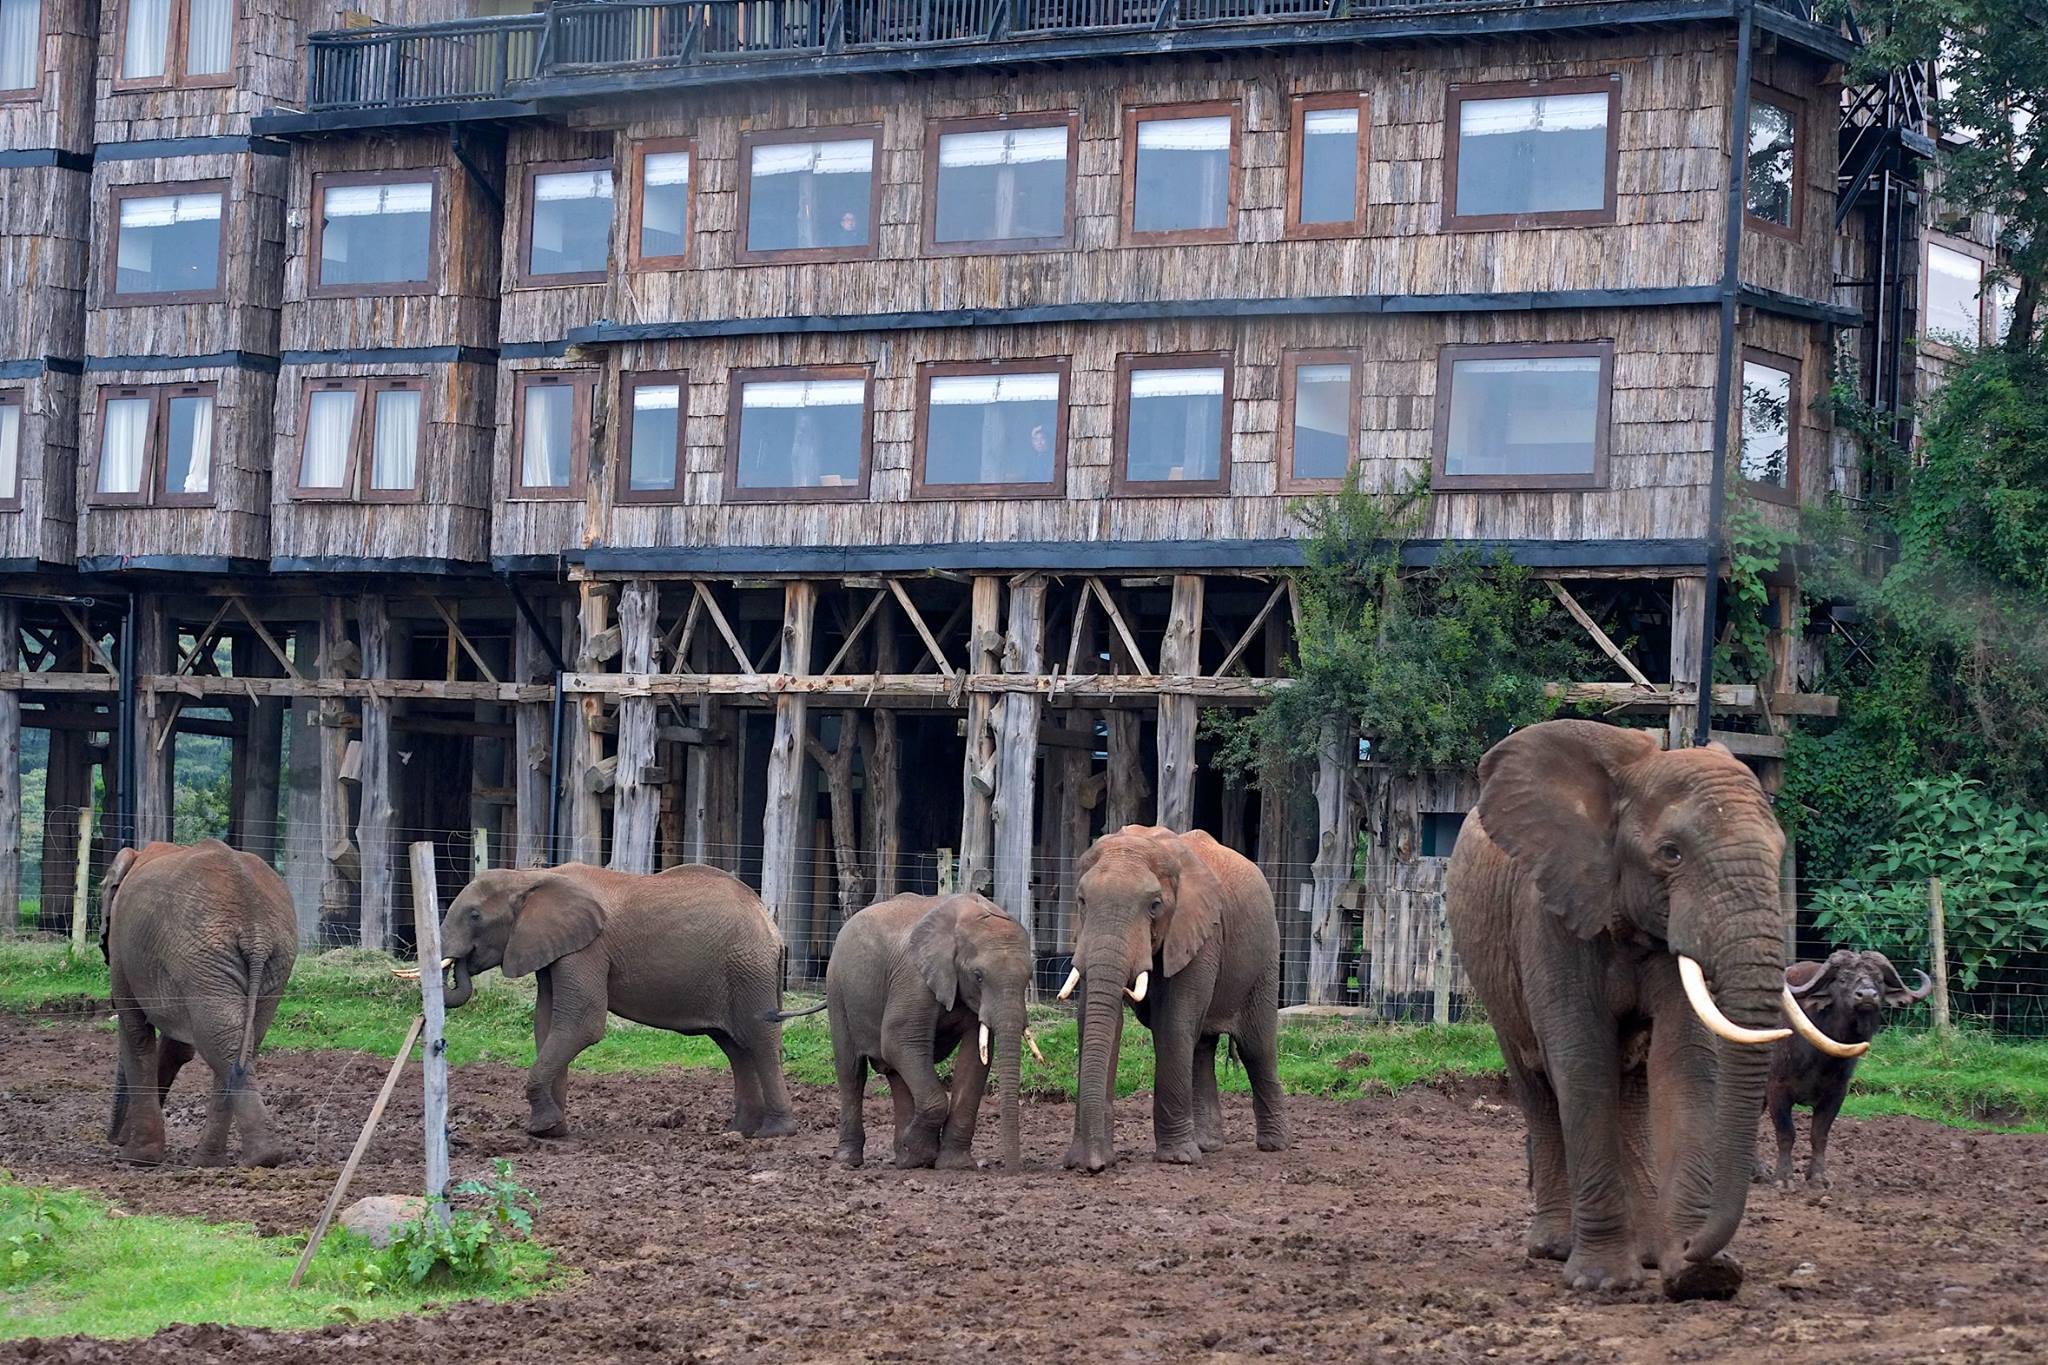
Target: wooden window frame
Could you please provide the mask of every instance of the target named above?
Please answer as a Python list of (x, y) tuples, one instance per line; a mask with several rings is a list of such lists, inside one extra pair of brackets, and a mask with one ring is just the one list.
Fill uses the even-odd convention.
[[(1800, 434), (1801, 416), (1806, 410), (1803, 383), (1803, 364), (1798, 359), (1758, 347), (1746, 345), (1740, 349), (1740, 363), (1752, 362), (1789, 375), (1786, 445), (1786, 483), (1784, 487), (1745, 478), (1741, 480), (1746, 491), (1763, 500), (1790, 506), (1798, 506), (1800, 489), (1799, 471), (1802, 446)], [(1734, 424), (1737, 468), (1739, 473), (1744, 433), (1744, 404), (1738, 375)]]
[[(1370, 97), (1362, 92), (1295, 93), (1290, 100), (1287, 185), (1284, 234), (1287, 239), (1308, 240), (1355, 236), (1363, 230), (1367, 209), (1371, 111)], [(1305, 115), (1314, 111), (1356, 109), (1358, 117), (1357, 169), (1352, 219), (1308, 224), (1300, 220), (1304, 174)]]
[(241, 55), (240, 45), (242, 25), (239, 0), (233, 0), (229, 18), (229, 59), (225, 72), (191, 77), (183, 72), (189, 49), (190, 0), (170, 0), (170, 15), (166, 38), (164, 69), (162, 75), (129, 78), (122, 75), (131, 0), (113, 0), (117, 10), (111, 59), (111, 88), (118, 93), (172, 89), (200, 89), (231, 88), (236, 84)]
[[(1443, 132), (1441, 227), (1446, 232), (1489, 231), (1543, 227), (1613, 225), (1617, 220), (1619, 135), (1623, 85), (1619, 72), (1598, 76), (1474, 83), (1452, 83), (1447, 87)], [(1604, 166), (1605, 194), (1601, 208), (1521, 213), (1465, 215), (1457, 210), (1461, 109), (1464, 102), (1507, 98), (1600, 93), (1608, 95)]]
[[(349, 377), (308, 377), (302, 381), (296, 462), (290, 496), (293, 501), (371, 504), (403, 504), (421, 502), (429, 447), (425, 438), (426, 416), (426, 382), (423, 374)], [(414, 485), (409, 489), (372, 490), (368, 481), (374, 468), (375, 405), (378, 394), (399, 391), (418, 392), (421, 396), (420, 427), (415, 449)], [(310, 404), (317, 392), (352, 391), (356, 398), (356, 415), (342, 484), (336, 488), (308, 488), (302, 483), (307, 441), (310, 431)]]
[[(609, 279), (613, 237), (618, 225), (618, 188), (613, 157), (606, 156), (571, 160), (528, 163), (521, 170), (522, 200), (520, 211), (517, 252), (513, 265), (515, 287), (523, 289), (575, 286), (604, 283)], [(606, 268), (595, 271), (534, 274), (529, 268), (536, 203), (535, 180), (542, 175), (601, 170), (611, 174), (613, 185), (611, 227), (606, 243)]]
[[(1242, 100), (1230, 99), (1193, 102), (1125, 106), (1123, 111), (1120, 231), (1124, 245), (1173, 245), (1235, 242), (1237, 238), (1242, 172)], [(1145, 122), (1212, 117), (1226, 114), (1230, 121), (1230, 141), (1225, 222), (1222, 227), (1140, 232), (1134, 227), (1138, 166), (1138, 127)]]
[[(694, 239), (699, 161), (695, 137), (677, 137), (645, 140), (631, 145), (630, 170), (625, 188), (626, 200), (625, 228), (627, 269), (632, 272), (688, 269), (694, 264), (694, 254), (690, 249)], [(662, 154), (680, 152), (688, 156), (688, 172), (684, 187), (683, 253), (646, 256), (641, 253), (642, 209), (646, 158), (651, 154)]]
[[(1584, 491), (1608, 488), (1611, 438), (1614, 344), (1612, 340), (1582, 342), (1442, 344), (1438, 352), (1431, 464), (1431, 488), (1448, 491), (1480, 490)], [(1452, 400), (1452, 381), (1456, 363), (1463, 360), (1515, 358), (1579, 359), (1596, 358), (1600, 361), (1595, 412), (1593, 469), (1587, 474), (1483, 475), (1449, 475), (1445, 471)]]
[[(1766, 103), (1787, 113), (1791, 117), (1793, 145), (1790, 225), (1782, 225), (1749, 212), (1747, 182), (1745, 178), (1744, 207), (1745, 226), (1770, 235), (1793, 241), (1803, 241), (1801, 229), (1806, 209), (1804, 178), (1807, 155), (1808, 128), (1805, 109), (1801, 101), (1786, 92), (1754, 83), (1751, 88), (1752, 107), (1757, 103)], [(1747, 167), (1748, 149), (1746, 143), (1740, 151)]]
[[(315, 173), (312, 180), (310, 221), (308, 232), (306, 297), (311, 298), (410, 296), (440, 294), (442, 285), (442, 230), (444, 219), (443, 181), (440, 167), (431, 166), (390, 170)], [(429, 226), (428, 281), (378, 282), (359, 284), (328, 285), (321, 280), (324, 237), (324, 200), (328, 188), (370, 184), (415, 184), (424, 182), (431, 185), (432, 203)]]
[[(1078, 164), (1080, 152), (1080, 113), (1076, 110), (1058, 110), (976, 117), (937, 119), (928, 122), (925, 143), (926, 191), (923, 196), (922, 225), (924, 251), (929, 255), (1017, 254), (1072, 249), (1076, 241)], [(936, 238), (938, 200), (940, 140), (945, 135), (987, 131), (1063, 127), (1068, 134), (1062, 234), (1052, 237), (979, 239), (943, 242)]]
[[(875, 388), (872, 364), (758, 367), (729, 371), (724, 467), (722, 473), (722, 503), (735, 505), (805, 502), (863, 502), (868, 499), (872, 476)], [(738, 483), (738, 462), (740, 450), (744, 387), (749, 383), (803, 380), (842, 380), (859, 379), (864, 387), (862, 424), (858, 479), (853, 485), (811, 488), (741, 488)]]
[[(740, 136), (736, 165), (738, 196), (734, 259), (739, 264), (823, 263), (878, 259), (881, 231), (880, 215), (885, 154), (882, 123), (745, 131)], [(751, 200), (751, 153), (759, 145), (800, 145), (831, 141), (869, 140), (874, 148), (870, 174), (869, 241), (861, 246), (792, 248), (756, 251), (747, 245)]]
[(41, 102), (45, 80), (45, 58), (50, 32), (50, 7), (61, 0), (38, 0), (37, 31), (35, 46), (34, 80), (29, 86), (0, 89), (0, 105)]
[[(911, 496), (915, 500), (931, 501), (977, 499), (1029, 499), (1064, 498), (1067, 480), (1067, 429), (1069, 424), (1071, 359), (1063, 356), (962, 362), (924, 362), (917, 366)], [(1057, 415), (1053, 437), (1053, 471), (1049, 480), (1029, 483), (930, 483), (926, 477), (931, 381), (941, 377), (1049, 373), (1057, 374)]]
[[(689, 380), (687, 370), (666, 370), (627, 371), (621, 375), (619, 403), (619, 443), (616, 459), (615, 502), (622, 505), (673, 505), (685, 501), (687, 466), (687, 426), (689, 414)], [(669, 387), (678, 388), (677, 428), (671, 486), (660, 489), (632, 489), (630, 483), (635, 417), (633, 394), (641, 387)]]
[[(86, 507), (209, 508), (217, 506), (220, 402), (217, 381), (185, 381), (154, 384), (107, 383), (95, 387), (95, 419), (85, 501)], [(208, 451), (208, 490), (203, 494), (170, 493), (165, 485), (167, 429), (170, 399), (205, 395), (212, 400), (216, 419), (213, 443)], [(130, 493), (104, 493), (99, 490), (105, 433), (106, 405), (110, 399), (141, 398), (151, 403), (137, 492)]]
[[(507, 501), (575, 501), (584, 498), (588, 477), (594, 396), (599, 370), (589, 368), (525, 370), (516, 373), (513, 391), (512, 435)], [(569, 483), (561, 487), (524, 485), (523, 478), (526, 396), (529, 388), (565, 386), (573, 389)]]
[(1980, 266), (1977, 310), (1978, 324), (1978, 347), (1982, 349), (1991, 339), (1990, 319), (1987, 315), (1990, 274), (1997, 266), (1996, 252), (1966, 238), (1954, 236), (1929, 229), (1923, 235), (1923, 249), (1918, 253), (1917, 340), (1919, 347), (1941, 357), (1951, 357), (1961, 354), (1953, 343), (1929, 336), (1927, 326), (1928, 301), (1931, 282), (1932, 248), (1939, 247), (1954, 254), (1976, 260)]
[(0, 496), (0, 512), (15, 511), (22, 509), (22, 487), (23, 467), (28, 450), (27, 435), (29, 412), (26, 386), (0, 385), (0, 407), (13, 407), (17, 412), (17, 442), (13, 488)]
[[(109, 236), (102, 308), (114, 308), (224, 302), (227, 296), (231, 201), (231, 183), (228, 179), (192, 180), (109, 186), (107, 226)], [(208, 290), (192, 290), (149, 293), (123, 293), (118, 289), (120, 220), (120, 205), (127, 199), (163, 198), (202, 193), (217, 193), (221, 198), (215, 288)]]
[[(1123, 353), (1117, 359), (1113, 428), (1112, 491), (1119, 496), (1184, 496), (1229, 495), (1231, 482), (1234, 427), (1234, 363), (1232, 353), (1225, 349), (1205, 352), (1151, 353)], [(1217, 476), (1203, 480), (1132, 480), (1128, 474), (1128, 448), (1132, 375), (1139, 370), (1204, 369), (1221, 368), (1223, 385)]]
[[(1341, 492), (1350, 473), (1357, 468), (1361, 449), (1362, 411), (1362, 357), (1356, 349), (1290, 349), (1282, 351), (1280, 455), (1277, 485), (1279, 492), (1293, 494)], [(1345, 475), (1337, 478), (1298, 477), (1294, 474), (1296, 379), (1298, 369), (1304, 365), (1338, 365), (1345, 365), (1349, 372), (1349, 417)]]

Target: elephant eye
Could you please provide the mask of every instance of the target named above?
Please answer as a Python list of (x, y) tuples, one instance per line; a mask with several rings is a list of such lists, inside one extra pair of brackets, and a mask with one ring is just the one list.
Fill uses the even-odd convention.
[(1163, 904), (1162, 898), (1155, 896), (1151, 901), (1148, 913), (1155, 917), (1162, 908)]
[(1660, 859), (1668, 866), (1678, 866), (1682, 861), (1682, 852), (1675, 843), (1668, 842), (1660, 846), (1658, 851)]
[(984, 969), (976, 968), (973, 973), (975, 981), (978, 983), (985, 981), (985, 974)]
[(473, 922), (480, 921), (481, 917), (480, 909), (472, 908), (469, 914), (469, 919)]

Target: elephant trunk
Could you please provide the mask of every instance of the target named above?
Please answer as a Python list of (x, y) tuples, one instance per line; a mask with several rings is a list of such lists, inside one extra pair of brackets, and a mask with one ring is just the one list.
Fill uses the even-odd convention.
[(997, 1083), (1000, 1089), (1000, 1107), (999, 1130), (1003, 1168), (1006, 1173), (1019, 1173), (1022, 1167), (1020, 1123), (1021, 1119), (1021, 1056), (1023, 1045), (1023, 1024), (1021, 1018), (1013, 1020), (1006, 1017), (995, 1030), (995, 1059)]
[(1112, 1110), (1115, 1096), (1116, 1068), (1124, 1011), (1124, 989), (1130, 977), (1119, 955), (1112, 962), (1093, 956), (1084, 975), (1083, 1034), (1077, 1086), (1078, 1135), (1083, 1149), (1083, 1164), (1091, 1173), (1105, 1169), (1113, 1159)]
[(469, 1002), (474, 993), (474, 984), (467, 955), (455, 956), (453, 968), (454, 982), (444, 993), (444, 1007), (450, 1009), (458, 1008)]

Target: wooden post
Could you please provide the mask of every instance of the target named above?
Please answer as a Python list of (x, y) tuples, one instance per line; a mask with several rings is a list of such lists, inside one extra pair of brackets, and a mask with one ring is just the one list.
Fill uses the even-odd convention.
[(363, 1126), (288, 1283), (288, 1287), (296, 1289), (314, 1257), (349, 1187), (356, 1169), (362, 1159), (424, 1025), (424, 1016), (416, 1016), (399, 1048)]
[(319, 703), (311, 698), (294, 699), (287, 714), (292, 736), (289, 753), (286, 836), (283, 847), (284, 877), (292, 895), (301, 945), (320, 943), (323, 884), (327, 875), (326, 836), (321, 821), (321, 764), (324, 732), (317, 722)]
[[(829, 829), (832, 846), (838, 919), (841, 924), (865, 905), (865, 880), (860, 862), (860, 834), (856, 823), (853, 781), (854, 757), (858, 750), (859, 711), (849, 708), (840, 710), (835, 717), (836, 743), (829, 752), (817, 739), (807, 739), (807, 748), (825, 777), (830, 810)], [(805, 960), (818, 955), (818, 948), (826, 941), (826, 933), (820, 930), (813, 941), (800, 946)]]
[[(238, 836), (235, 846), (273, 863), (280, 847), (279, 793), (281, 778), (283, 726), (291, 703), (283, 697), (260, 697), (248, 702), (246, 727), (235, 743), (236, 790), (233, 817)], [(233, 670), (237, 676), (282, 677), (284, 667), (269, 648), (251, 634), (237, 635), (232, 646)]]
[(1344, 984), (1342, 974), (1346, 933), (1338, 895), (1350, 874), (1356, 838), (1357, 814), (1351, 788), (1351, 771), (1356, 765), (1357, 739), (1348, 732), (1332, 730), (1322, 744), (1315, 785), (1320, 835), (1313, 867), (1310, 901), (1308, 1003), (1316, 1005), (1341, 1004)]
[[(350, 869), (356, 865), (355, 848), (349, 833), (350, 801), (342, 776), (348, 740), (347, 715), (340, 701), (322, 701), (316, 713), (320, 759), (320, 843), (325, 855), (321, 895), (321, 919), (336, 928), (353, 918), (355, 895)], [(360, 656), (348, 639), (342, 604), (338, 596), (323, 597), (319, 630), (318, 674), (324, 681), (350, 677)]]
[(445, 1224), (447, 1220), (446, 1194), (449, 1166), (448, 1122), (449, 1078), (445, 1037), (445, 1009), (440, 941), (440, 920), (435, 847), (430, 840), (410, 844), (412, 895), (425, 1024), (424, 1075), (424, 1144), (425, 1194), (428, 1211)]
[[(169, 698), (145, 686), (136, 690), (135, 760), (136, 788), (134, 803), (137, 847), (172, 837), (174, 736), (162, 732), (170, 717)], [(148, 593), (137, 596), (138, 636), (134, 653), (136, 670), (139, 680), (171, 672), (174, 643), (170, 623), (161, 594)], [(78, 804), (82, 807), (92, 803), (89, 763)], [(79, 857), (89, 863), (89, 849), (81, 843)]]
[[(1157, 759), (1158, 773), (1157, 824), (1182, 832), (1192, 829), (1198, 705), (1192, 696), (1162, 696), (1158, 703)], [(1183, 678), (1200, 676), (1200, 645), (1206, 581), (1201, 575), (1183, 574), (1174, 577), (1168, 622), (1160, 653), (1159, 670), (1162, 676)]]
[(1433, 1023), (1438, 1027), (1446, 1027), (1451, 1023), (1452, 942), (1444, 900), (1438, 896), (1436, 903), (1435, 926), (1435, 948), (1433, 966)]
[[(549, 785), (552, 707), (548, 702), (516, 704), (514, 720), (515, 732), (511, 767), (514, 790), (514, 865), (521, 868), (544, 867), (550, 863), (549, 834), (550, 789)], [(546, 647), (521, 612), (514, 626), (514, 676), (521, 683), (553, 682), (554, 676)]]
[[(360, 935), (362, 946), (383, 951), (391, 947), (395, 902), (395, 809), (392, 767), (392, 703), (387, 697), (367, 696), (361, 704), (361, 724), (357, 842), (361, 872)], [(363, 678), (374, 681), (388, 681), (393, 675), (390, 625), (386, 601), (379, 593), (365, 593), (359, 597), (357, 610)]]
[[(762, 897), (787, 942), (798, 941), (791, 936), (798, 907), (801, 862), (810, 824), (806, 740), (808, 723), (806, 699), (798, 693), (776, 696), (774, 730), (768, 759), (767, 784), (762, 833)], [(786, 584), (780, 660), (781, 672), (794, 676), (809, 673), (816, 602), (816, 583), (798, 579)]]
[[(1036, 694), (1009, 693), (1002, 699), (995, 793), (991, 809), (993, 824), (993, 889), (995, 902), (1024, 928), (1029, 942), (1037, 943), (1033, 889), (1038, 741), (1043, 706)], [(1038, 675), (1044, 671), (1044, 612), (1047, 583), (1043, 576), (1033, 575), (1010, 588), (1008, 634), (1001, 663), (1006, 674)]]
[[(568, 861), (597, 865), (602, 861), (602, 811), (599, 792), (587, 778), (604, 757), (603, 702), (600, 696), (586, 695), (574, 700), (567, 739), (569, 754), (565, 774), (566, 837)], [(610, 628), (611, 584), (586, 583), (580, 584), (576, 664), (579, 672), (601, 671), (618, 652), (619, 634)]]
[(91, 860), (90, 853), (94, 820), (94, 807), (88, 803), (81, 808), (79, 816), (79, 855), (76, 861), (76, 874), (73, 892), (70, 925), (71, 948), (74, 959), (84, 955), (88, 938), (89, 898), (91, 879)]
[[(1700, 665), (1706, 594), (1715, 586), (1703, 576), (1673, 579), (1669, 674), (1673, 692), (1697, 694), (1700, 680)], [(1674, 749), (1691, 746), (1700, 716), (1697, 704), (1672, 705), (1669, 714), (1667, 747)]]
[[(1111, 832), (1133, 823), (1146, 823), (1151, 789), (1147, 779), (1142, 752), (1142, 722), (1139, 713), (1126, 706), (1111, 706), (1104, 711), (1107, 734), (1107, 804), (1105, 830)], [(1140, 666), (1123, 643), (1120, 631), (1108, 631), (1107, 636), (1112, 664), (1117, 673), (1134, 673)]]
[[(20, 914), (21, 858), (23, 842), (20, 770), (21, 704), (19, 691), (0, 692), (0, 755), (8, 756), (0, 759), (0, 920), (12, 930)], [(0, 599), (0, 668), (15, 672), (21, 665), (19, 604), (11, 599)]]
[(1058, 790), (1059, 800), (1048, 815), (1054, 826), (1054, 863), (1060, 874), (1057, 919), (1050, 934), (1042, 937), (1040, 952), (1071, 952), (1075, 901), (1078, 891), (1074, 869), (1091, 844), (1093, 811), (1101, 803), (1105, 780), (1094, 775), (1092, 746), (1095, 712), (1073, 709), (1066, 714), (1065, 728), (1071, 736), (1085, 736), (1088, 747), (1059, 747), (1055, 760), (1063, 773)]
[(1951, 1026), (1943, 886), (1941, 878), (1932, 878), (1929, 882), (1929, 965), (1933, 986), (1931, 1004), (1934, 1027), (1938, 1034), (1948, 1036)]
[[(992, 891), (993, 816), (996, 781), (996, 744), (992, 723), (994, 698), (986, 693), (970, 693), (967, 700), (966, 733), (963, 763), (963, 809), (958, 866), (960, 890), (985, 893)], [(982, 574), (972, 580), (967, 672), (972, 676), (1001, 672), (1002, 637), (1000, 631), (1001, 579)]]
[[(871, 710), (865, 768), (870, 832), (869, 843), (874, 863), (874, 894), (879, 899), (894, 895), (901, 889), (901, 749), (896, 711), (886, 706)], [(884, 601), (872, 625), (876, 673), (894, 673), (898, 666), (894, 603)]]
[[(655, 871), (655, 846), (664, 771), (657, 763), (657, 702), (653, 697), (620, 697), (617, 712), (618, 734), (616, 787), (614, 793), (611, 867), (616, 871), (647, 874)], [(621, 673), (646, 674), (654, 672), (658, 625), (658, 588), (650, 580), (636, 579), (626, 584), (620, 594)]]

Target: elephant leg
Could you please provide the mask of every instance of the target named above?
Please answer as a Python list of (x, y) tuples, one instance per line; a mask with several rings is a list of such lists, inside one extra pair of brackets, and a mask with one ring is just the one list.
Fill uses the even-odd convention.
[[(540, 1048), (544, 1045), (552, 1028), (553, 1008), (552, 969), (543, 967), (536, 975), (537, 990), (535, 1013), (536, 1052), (538, 1057)], [(553, 1098), (557, 1111), (566, 1111), (567, 1078), (566, 1068), (554, 1087)]]
[(1262, 983), (1259, 999), (1246, 1009), (1247, 1023), (1235, 1040), (1252, 1091), (1256, 1145), (1261, 1152), (1285, 1151), (1291, 1140), (1277, 1058), (1278, 1018), (1277, 1014), (1278, 982), (1276, 967), (1269, 988)]
[(967, 1032), (960, 1040), (952, 1069), (949, 1088), (949, 1111), (943, 1127), (940, 1151), (935, 1162), (939, 1169), (975, 1170), (972, 1146), (980, 1110), (986, 1091), (990, 1067), (980, 1059), (978, 1023), (971, 1023)]
[(755, 1070), (748, 1055), (730, 1034), (723, 1031), (714, 1031), (709, 1035), (725, 1056), (732, 1075), (734, 1090), (734, 1110), (726, 1131), (737, 1131), (743, 1136), (753, 1137), (761, 1121), (761, 1099)]
[(1640, 1240), (1639, 1263), (1646, 1268), (1656, 1267), (1660, 1250), (1656, 1242), (1656, 1231), (1661, 1225), (1658, 1204), (1661, 1183), (1658, 1174), (1662, 1160), (1654, 1131), (1653, 1100), (1647, 1070), (1639, 1067), (1624, 1071), (1620, 1078), (1620, 1122), (1623, 1171), (1627, 1189), (1630, 1225)]
[(747, 1136), (763, 1138), (791, 1136), (798, 1131), (782, 1070), (782, 1032), (780, 1023), (756, 1020), (746, 1029), (735, 1034), (742, 1040), (748, 1064), (749, 1082), (759, 1116), (753, 1131)]
[(160, 1164), (164, 1158), (165, 1136), (161, 1099), (155, 1081), (158, 1071), (158, 1040), (156, 1031), (139, 1008), (123, 1008), (118, 1015), (119, 1069), (114, 1140), (123, 1144), (123, 1159), (139, 1164)]
[(1571, 961), (1548, 980), (1546, 998), (1531, 998), (1529, 1014), (1537, 1024), (1564, 1137), (1567, 1174), (1571, 1190), (1573, 1247), (1564, 1269), (1565, 1284), (1579, 1290), (1633, 1289), (1644, 1277), (1628, 1218), (1628, 1194), (1621, 1153), (1618, 1039), (1601, 1005), (1598, 961)]
[(1197, 1144), (1203, 1153), (1220, 1150), (1225, 1144), (1225, 1139), (1216, 1068), (1216, 1057), (1220, 1035), (1211, 1034), (1201, 1037), (1195, 1046), (1193, 1074), (1193, 1116)]
[(1532, 1215), (1525, 1239), (1525, 1252), (1531, 1259), (1568, 1260), (1572, 1249), (1571, 1187), (1568, 1175), (1565, 1144), (1560, 1121), (1557, 1096), (1541, 1073), (1526, 1071), (1510, 1059), (1508, 1066), (1512, 1084), (1527, 1124), (1528, 1176), (1532, 1200)]
[(848, 1168), (858, 1168), (864, 1163), (865, 1139), (863, 1104), (869, 1069), (868, 1059), (847, 1048), (835, 1054), (835, 1069), (839, 1108), (838, 1147), (835, 1158)]
[(903, 1168), (930, 1167), (937, 1161), (943, 1125), (949, 1116), (950, 1102), (946, 1087), (939, 1080), (930, 1051), (931, 1026), (927, 1021), (922, 1028), (885, 1029), (883, 1046), (886, 1060), (908, 1090), (911, 1110), (907, 1126), (901, 1121), (902, 1103), (898, 1100), (899, 1124), (896, 1164)]
[(885, 1067), (884, 1071), (891, 1093), (894, 1132), (892, 1146), (893, 1160), (899, 1167), (912, 1164), (907, 1158), (907, 1143), (915, 1112), (915, 1105), (911, 1089), (903, 1077), (892, 1067)]
[(165, 1103), (169, 1092), (183, 1066), (191, 1060), (195, 1054), (191, 1045), (168, 1037), (161, 1037), (158, 1043), (158, 1057), (156, 1073), (156, 1083), (159, 1106)]
[(207, 1114), (195, 1160), (198, 1165), (209, 1167), (227, 1165), (227, 1145), (233, 1114), (233, 1103), (225, 1067), (214, 1069), (213, 1086), (209, 1096)]
[[(1838, 1115), (1843, 1096), (1838, 1095), (1814, 1106), (1810, 1131), (1811, 1155), (1807, 1168), (1806, 1183), (1811, 1188), (1826, 1188), (1828, 1183), (1825, 1171), (1827, 1146), (1832, 1125)], [(1789, 1177), (1789, 1145), (1785, 1163)]]
[(558, 963), (542, 970), (548, 981), (548, 1007), (545, 1022), (537, 1001), (536, 1016), (537, 1057), (526, 1086), (530, 1112), (525, 1131), (538, 1137), (561, 1137), (568, 1132), (565, 1101), (567, 1069), (574, 1058), (603, 1037), (607, 1007), (602, 970), (569, 970)]
[(1178, 982), (1166, 984), (1164, 1008), (1155, 1011), (1153, 1022), (1155, 1065), (1153, 1117), (1155, 1141), (1154, 1161), (1169, 1164), (1199, 1164), (1202, 1153), (1195, 1136), (1193, 1075), (1195, 1053), (1204, 1009), (1194, 1006), (1193, 991), (1182, 991)]
[[(1790, 1184), (1792, 1177), (1793, 1151), (1796, 1137), (1793, 1102), (1788, 1094), (1772, 1097), (1769, 1111), (1777, 1148), (1776, 1165), (1771, 1177), (1776, 1184), (1782, 1187)], [(1818, 1129), (1818, 1115), (1816, 1114), (1816, 1132)]]

